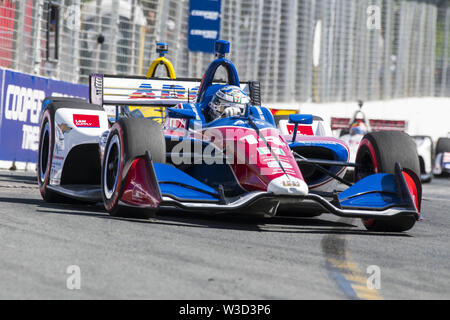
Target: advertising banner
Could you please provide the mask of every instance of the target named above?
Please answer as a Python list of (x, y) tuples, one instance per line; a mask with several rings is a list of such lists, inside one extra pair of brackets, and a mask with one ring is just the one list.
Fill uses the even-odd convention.
[(13, 161), (29, 163), (36, 163), (39, 138), (39, 119), (43, 100), (48, 96), (80, 97), (87, 100), (89, 92), (88, 87), (84, 85), (74, 84), (21, 73), (8, 70), (1, 70), (2, 77), (1, 88), (1, 100), (0, 109), (1, 113), (0, 124), (0, 161)]
[(190, 51), (197, 51), (209, 53), (214, 53), (214, 46), (215, 40), (219, 39), (220, 34), (221, 12), (221, 0), (190, 0), (189, 13), (188, 47)]

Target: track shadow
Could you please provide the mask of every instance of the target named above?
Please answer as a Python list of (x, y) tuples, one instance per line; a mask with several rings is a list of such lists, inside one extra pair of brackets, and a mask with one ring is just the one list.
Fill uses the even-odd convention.
[(36, 175), (24, 175), (13, 173), (5, 174), (7, 173), (0, 173), (0, 182), (8, 182), (23, 183), (37, 186), (37, 180)]
[(4, 197), (0, 197), (0, 203), (11, 203), (11, 204), (15, 203), (31, 205), (40, 205), (43, 201), (44, 200), (36, 199), (22, 198)]
[(181, 213), (178, 211), (175, 210), (171, 211), (166, 211), (156, 217), (163, 221), (177, 221), (192, 222), (196, 224), (203, 224), (210, 228), (227, 229), (255, 230), (263, 232), (296, 233), (327, 234), (347, 234), (351, 235), (355, 234), (377, 236), (387, 236), (412, 237), (405, 233), (386, 232), (382, 233), (378, 232), (371, 232), (354, 224), (355, 219), (345, 218), (339, 218), (339, 221), (333, 220), (334, 216), (330, 214), (325, 214), (315, 217), (295, 217), (277, 216), (270, 218), (264, 218), (248, 216), (239, 216), (235, 214), (219, 215), (214, 215), (187, 213)]
[(352, 219), (348, 219), (348, 222), (330, 220), (333, 216), (327, 214), (317, 217), (310, 218), (298, 217), (288, 217), (278, 216), (271, 218), (266, 218), (247, 216), (232, 214), (216, 215), (197, 213), (187, 213), (174, 209), (159, 210), (155, 218), (147, 220), (110, 216), (104, 209), (101, 203), (93, 205), (75, 204), (56, 204), (48, 203), (40, 199), (34, 199), (7, 197), (0, 197), (0, 203), (17, 203), (37, 206), (36, 212), (42, 214), (74, 215), (76, 216), (123, 221), (144, 224), (153, 224), (197, 228), (222, 229), (248, 231), (286, 233), (334, 234), (355, 234), (377, 236), (387, 236), (410, 237), (410, 235), (403, 233), (384, 233), (370, 232), (363, 229), (354, 224)]

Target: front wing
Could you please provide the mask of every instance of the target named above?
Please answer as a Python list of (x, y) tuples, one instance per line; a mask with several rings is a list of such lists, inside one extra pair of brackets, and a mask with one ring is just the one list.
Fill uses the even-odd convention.
[[(140, 183), (139, 192), (142, 198), (160, 199), (145, 206), (141, 201), (135, 202), (131, 200), (133, 197), (122, 198), (122, 204), (129, 206), (160, 208), (169, 207), (175, 207), (185, 211), (206, 212), (216, 214), (233, 212), (253, 215), (274, 216), (280, 204), (298, 205), (299, 213), (303, 207), (310, 207), (312, 203), (322, 208), (324, 213), (330, 213), (341, 217), (360, 218), (392, 218), (399, 215), (410, 216), (420, 220), (420, 204), (421, 194), (420, 183), (414, 173), (404, 170), (397, 164), (395, 175), (387, 174), (374, 174), (361, 180), (342, 192), (325, 195), (313, 193), (303, 196), (278, 195), (273, 193), (262, 191), (250, 192), (238, 197), (225, 197), (221, 188), (215, 189), (197, 180), (171, 165), (165, 164), (153, 163), (148, 152), (146, 157), (140, 160), (146, 162), (147, 173), (132, 172), (131, 176), (147, 175), (152, 181), (145, 190)], [(411, 187), (412, 181), (416, 183)], [(135, 186), (136, 182), (130, 181)], [(136, 194), (135, 199), (140, 195)]]
[[(212, 214), (235, 213), (270, 217), (275, 216), (280, 205), (288, 204), (293, 210), (292, 214), (304, 212), (311, 208), (342, 217), (367, 219), (372, 218), (388, 219), (400, 216), (411, 216), (417, 220), (421, 219), (420, 210), (421, 190), (419, 178), (412, 172), (408, 170), (403, 170), (397, 163), (395, 175), (382, 173), (369, 176), (361, 180), (342, 192), (327, 193), (311, 192), (307, 195), (279, 195), (264, 191), (253, 191), (237, 197), (226, 197), (220, 187), (215, 189), (199, 181), (180, 170), (168, 164), (153, 163), (148, 152), (145, 157), (136, 159), (136, 165), (132, 166), (127, 174), (127, 183), (121, 196), (120, 204), (124, 206), (155, 209), (174, 207), (183, 211), (200, 212)], [(73, 198), (85, 201), (102, 201), (100, 186), (76, 186), (48, 186), (54, 191)]]

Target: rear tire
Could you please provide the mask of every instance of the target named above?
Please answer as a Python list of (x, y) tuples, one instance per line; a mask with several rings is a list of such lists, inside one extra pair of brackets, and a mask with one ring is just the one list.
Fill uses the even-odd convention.
[(131, 218), (147, 219), (155, 216), (155, 210), (150, 208), (139, 208), (122, 206), (119, 204), (126, 182), (128, 172), (131, 165), (136, 158), (145, 156), (146, 151), (150, 152), (153, 163), (165, 163), (166, 149), (164, 136), (160, 124), (150, 119), (121, 118), (112, 127), (107, 140), (102, 166), (101, 184), (104, 206), (110, 215)]
[[(410, 136), (402, 132), (396, 132), (384, 131), (382, 132), (372, 132), (365, 135), (361, 141), (355, 161), (358, 166), (355, 169), (355, 181), (358, 181), (369, 175), (377, 173), (384, 173), (395, 174), (395, 163), (399, 162), (402, 167), (412, 170), (420, 178), (420, 166), (415, 143)], [(361, 219), (367, 230), (372, 231), (378, 231), (401, 232), (411, 229), (414, 225), (416, 220), (412, 217), (397, 217), (389, 220), (379, 219)]]
[(450, 152), (450, 138), (444, 138), (442, 137), (438, 139), (436, 147), (436, 151), (435, 153), (436, 155), (440, 153), (446, 152)]

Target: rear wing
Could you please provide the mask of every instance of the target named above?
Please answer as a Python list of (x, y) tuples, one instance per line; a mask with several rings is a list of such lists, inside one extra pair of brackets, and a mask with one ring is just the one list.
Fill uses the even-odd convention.
[[(373, 119), (369, 119), (369, 125), (372, 131), (401, 131), (403, 132), (407, 130), (407, 121), (403, 120), (395, 120)], [(349, 123), (351, 119), (349, 118), (331, 117), (331, 130), (345, 129), (349, 130)]]
[(331, 130), (345, 129), (349, 129), (349, 126), (350, 118), (344, 118), (332, 117), (331, 120)]
[(407, 121), (403, 120), (387, 120), (373, 119), (369, 119), (370, 127), (371, 127), (373, 131), (401, 131), (403, 132), (407, 130)]
[[(132, 76), (102, 75), (104, 74), (91, 74), (90, 79), (90, 103), (101, 105), (112, 105), (116, 106), (120, 105), (133, 106), (172, 106), (181, 103), (187, 103), (194, 102), (202, 79), (186, 78), (169, 79), (163, 78), (151, 78)], [(252, 91), (254, 92), (248, 82), (241, 82), (241, 89), (251, 96)]]

